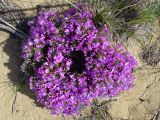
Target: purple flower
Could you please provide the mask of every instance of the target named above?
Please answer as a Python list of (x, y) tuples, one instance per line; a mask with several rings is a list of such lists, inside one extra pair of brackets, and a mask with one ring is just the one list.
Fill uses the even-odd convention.
[(59, 54), (54, 56), (54, 64), (56, 64), (61, 63), (64, 57), (63, 56), (60, 52)]
[(30, 87), (35, 93), (37, 97), (37, 101), (41, 103), (51, 110), (53, 114), (59, 114), (63, 113), (69, 115), (78, 114), (82, 106), (86, 106), (90, 105), (90, 100), (106, 96), (111, 97), (119, 95), (121, 91), (127, 90), (134, 85), (133, 84), (134, 77), (132, 74), (133, 69), (136, 67), (136, 61), (132, 55), (124, 49), (122, 45), (119, 44), (115, 47), (109, 42), (110, 36), (109, 30), (107, 26), (99, 28), (95, 25), (93, 20), (94, 14), (89, 9), (87, 5), (78, 3), (77, 6), (82, 10), (80, 11), (75, 7), (70, 8), (63, 13), (55, 13), (52, 11), (43, 12), (28, 24), (31, 26), (30, 33), (27, 40), (23, 43), (22, 48), (22, 55), (24, 62), (22, 66), (22, 70), (30, 77), (29, 81)]

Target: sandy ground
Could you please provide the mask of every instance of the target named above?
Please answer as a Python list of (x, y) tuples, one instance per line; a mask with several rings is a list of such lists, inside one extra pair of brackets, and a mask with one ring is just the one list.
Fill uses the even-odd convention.
[[(22, 79), (22, 74), (19, 72), (21, 63), (19, 59), (20, 54), (19, 43), (19, 39), (10, 35), (9, 33), (0, 30), (0, 120), (61, 120), (65, 119), (61, 116), (55, 116), (51, 115), (49, 110), (48, 110), (36, 103), (34, 99), (35, 97), (30, 90), (29, 92), (27, 85), (24, 89), (17, 92), (15, 92), (16, 90), (15, 84)], [(152, 120), (150, 119), (156, 120), (160, 120), (160, 116), (154, 119), (154, 117), (160, 109), (160, 69), (157, 69), (160, 65), (158, 65), (153, 68), (140, 60), (139, 55), (141, 51), (141, 46), (133, 37), (127, 45), (128, 49), (135, 55), (138, 61), (138, 67), (135, 73), (136, 79), (134, 87), (128, 91), (124, 92), (119, 96), (118, 96), (117, 100), (108, 103), (109, 109), (108, 108), (109, 113), (113, 120)], [(32, 0), (33, 2), (29, 2), (30, 0), (15, 0), (15, 3), (26, 8), (32, 8), (38, 4), (46, 2), (46, 0)], [(157, 40), (159, 36), (159, 32), (152, 31), (154, 34), (149, 36), (141, 37), (144, 41), (149, 39), (151, 40), (150, 44), (156, 40)], [(66, 119), (71, 120), (73, 117), (66, 117)], [(31, 11), (27, 11), (28, 15), (33, 13)], [(98, 118), (94, 120), (99, 120)], [(140, 32), (143, 34), (143, 31)], [(108, 118), (103, 118), (106, 119)]]

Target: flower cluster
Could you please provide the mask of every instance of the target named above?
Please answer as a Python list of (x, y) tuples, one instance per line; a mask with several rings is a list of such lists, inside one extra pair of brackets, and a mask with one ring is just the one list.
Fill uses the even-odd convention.
[(77, 3), (78, 9), (74, 7), (69, 9), (62, 13), (56, 13), (52, 11), (49, 11), (41, 13), (33, 20), (29, 22), (30, 28), (30, 34), (27, 40), (23, 43), (22, 48), (22, 55), (24, 62), (22, 66), (22, 70), (30, 76), (29, 81), (30, 87), (35, 93), (37, 97), (37, 101), (43, 104), (48, 108), (51, 109), (53, 114), (60, 114), (62, 113), (70, 115), (76, 113), (78, 113), (82, 106), (86, 106), (90, 104), (90, 100), (106, 96), (111, 97), (118, 95), (121, 91), (129, 89), (133, 84), (134, 76), (131, 74), (136, 65), (136, 62), (132, 55), (123, 49), (122, 45), (113, 46), (109, 41), (109, 29), (105, 26), (100, 28), (95, 25), (93, 19), (94, 15), (85, 4), (81, 5)]

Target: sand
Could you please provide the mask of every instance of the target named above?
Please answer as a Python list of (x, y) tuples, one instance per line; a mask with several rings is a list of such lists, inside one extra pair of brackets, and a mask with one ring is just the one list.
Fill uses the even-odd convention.
[[(22, 73), (19, 72), (20, 70), (21, 61), (19, 60), (20, 52), (19, 43), (19, 39), (10, 35), (10, 34), (4, 31), (0, 31), (0, 120), (62, 120), (65, 118), (60, 115), (56, 116), (51, 115), (49, 110), (40, 105), (36, 103), (35, 98), (32, 92), (28, 89), (27, 84), (22, 91), (20, 89), (17, 93), (16, 90), (15, 84), (23, 79), (22, 77)], [(158, 64), (154, 69), (152, 66), (146, 65), (146, 63), (139, 58), (139, 54), (141, 51), (141, 46), (134, 38), (130, 38), (127, 47), (135, 56), (138, 61), (138, 66), (135, 72), (136, 80), (133, 88), (128, 91), (123, 92), (120, 96), (117, 97), (117, 100), (112, 101), (108, 103), (108, 111), (113, 120), (152, 120), (150, 119), (156, 120), (160, 120), (160, 116), (154, 119), (154, 116), (157, 115), (158, 111), (160, 108), (160, 69), (155, 69), (160, 67)], [(34, 0), (32, 4), (29, 1), (31, 0), (15, 0), (15, 3), (26, 8), (32, 8), (38, 4), (42, 4), (45, 0)], [(142, 36), (141, 39), (145, 41), (149, 39), (151, 40), (150, 44), (158, 39), (160, 33), (153, 30), (153, 34), (146, 36)], [(66, 119), (70, 120), (74, 119), (71, 117), (65, 117)], [(31, 11), (27, 11), (27, 15), (32, 14)], [(144, 34), (143, 28), (139, 33)]]

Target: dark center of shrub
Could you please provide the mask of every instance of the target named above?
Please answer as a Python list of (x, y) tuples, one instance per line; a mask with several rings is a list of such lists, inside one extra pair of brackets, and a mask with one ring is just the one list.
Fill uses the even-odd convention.
[(86, 64), (85, 66), (86, 61), (85, 60), (85, 56), (83, 52), (81, 51), (72, 51), (71, 53), (71, 57), (72, 63), (70, 68), (70, 72), (77, 73), (82, 73), (86, 68)]

